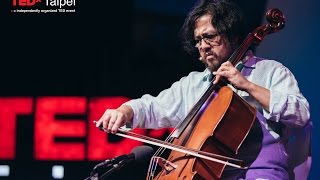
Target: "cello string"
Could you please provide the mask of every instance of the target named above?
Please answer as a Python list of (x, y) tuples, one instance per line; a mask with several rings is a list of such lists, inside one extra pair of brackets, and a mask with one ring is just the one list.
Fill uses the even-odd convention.
[(157, 164), (159, 163), (159, 159), (155, 157), (151, 158), (155, 160), (153, 160), (154, 163), (152, 165), (151, 171), (152, 170), (150, 173), (149, 175), (148, 173), (149, 179), (153, 179), (156, 171)]
[[(152, 156), (149, 166), (147, 174), (147, 179), (150, 179), (148, 178), (150, 175), (150, 178), (154, 179), (152, 178), (154, 175), (157, 167), (158, 161), (157, 159), (155, 163), (155, 157), (160, 156), (162, 155), (165, 150), (165, 148), (161, 147), (160, 148), (159, 147), (153, 156)], [(170, 135), (166, 138), (165, 142), (170, 142), (171, 144), (172, 140), (171, 135)]]
[[(158, 159), (154, 158), (161, 155), (166, 149), (167, 148), (160, 147), (152, 157), (150, 162), (147, 174), (147, 178), (149, 175), (152, 180), (153, 178), (151, 177), (154, 177), (154, 173), (155, 174), (158, 163)], [(165, 142), (168, 142), (170, 143), (174, 140), (170, 137), (168, 137)], [(148, 177), (147, 179), (149, 179)]]

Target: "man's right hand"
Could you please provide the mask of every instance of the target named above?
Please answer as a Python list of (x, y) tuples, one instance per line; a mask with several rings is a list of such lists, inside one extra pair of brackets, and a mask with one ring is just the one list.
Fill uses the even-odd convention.
[(133, 115), (133, 110), (130, 106), (126, 105), (122, 105), (117, 109), (107, 109), (99, 120), (97, 121), (96, 126), (96, 127), (100, 127), (101, 124), (103, 128), (106, 132), (115, 134), (116, 132), (117, 134), (118, 128), (119, 128), (124, 125), (128, 122), (132, 121)]

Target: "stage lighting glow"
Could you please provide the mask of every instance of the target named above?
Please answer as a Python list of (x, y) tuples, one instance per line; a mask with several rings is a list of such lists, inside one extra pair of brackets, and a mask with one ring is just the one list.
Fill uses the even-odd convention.
[(9, 176), (10, 172), (10, 166), (6, 165), (0, 165), (0, 177), (5, 177)]
[(60, 165), (54, 165), (52, 168), (52, 177), (55, 179), (63, 179), (64, 175), (64, 167)]

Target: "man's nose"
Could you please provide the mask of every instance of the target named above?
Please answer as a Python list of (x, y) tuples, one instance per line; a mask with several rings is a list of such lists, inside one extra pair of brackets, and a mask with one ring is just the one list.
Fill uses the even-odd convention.
[(200, 51), (204, 51), (205, 52), (210, 51), (211, 47), (212, 47), (209, 43), (202, 39), (199, 43), (200, 47)]
[(203, 48), (210, 48), (211, 46), (205, 39), (201, 39), (199, 42), (200, 47)]

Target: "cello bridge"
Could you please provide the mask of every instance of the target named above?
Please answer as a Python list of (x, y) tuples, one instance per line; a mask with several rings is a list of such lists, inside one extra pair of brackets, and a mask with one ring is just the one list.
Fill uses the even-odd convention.
[(153, 159), (155, 159), (159, 166), (163, 168), (164, 171), (165, 169), (166, 174), (168, 174), (172, 171), (177, 168), (177, 165), (161, 157), (153, 157)]

